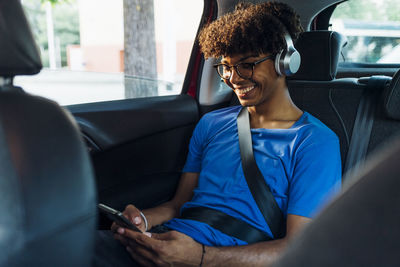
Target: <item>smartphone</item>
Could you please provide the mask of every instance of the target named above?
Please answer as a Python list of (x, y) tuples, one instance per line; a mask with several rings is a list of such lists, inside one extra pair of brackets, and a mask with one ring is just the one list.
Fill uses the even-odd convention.
[(142, 231), (129, 221), (121, 212), (110, 207), (106, 205), (102, 204), (98, 204), (98, 207), (103, 214), (104, 214), (110, 219), (119, 225), (125, 228), (127, 228), (134, 231), (142, 233)]

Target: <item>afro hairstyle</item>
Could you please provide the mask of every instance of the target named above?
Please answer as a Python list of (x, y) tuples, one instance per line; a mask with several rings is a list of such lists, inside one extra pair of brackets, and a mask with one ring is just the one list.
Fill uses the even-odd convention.
[(266, 2), (257, 4), (245, 3), (240, 3), (236, 6), (234, 11), (226, 14), (220, 17), (204, 27), (200, 32), (198, 40), (202, 51), (206, 59), (212, 57), (216, 58), (250, 53), (263, 54), (269, 53), (275, 55), (281, 50), (286, 48), (285, 33), (289, 33), (294, 43), (296, 41), (300, 33), (303, 32), (299, 17), (292, 8), (283, 3), (275, 2)]

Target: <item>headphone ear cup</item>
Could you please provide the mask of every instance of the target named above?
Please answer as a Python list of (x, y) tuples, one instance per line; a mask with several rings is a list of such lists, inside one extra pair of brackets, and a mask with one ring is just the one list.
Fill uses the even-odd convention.
[(294, 74), (299, 70), (301, 61), (300, 53), (296, 50), (294, 46), (291, 37), (286, 31), (285, 35), (286, 47), (288, 49), (284, 49), (279, 52), (276, 56), (275, 61), (275, 68), (278, 75), (281, 76), (285, 75), (286, 76), (290, 76)]
[(275, 60), (275, 67), (276, 73), (280, 76), (282, 76), (284, 73), (284, 67), (283, 63), (284, 61), (282, 57), (284, 56), (284, 50), (282, 50), (276, 55)]
[(301, 59), (299, 52), (293, 48), (292, 48), (289, 53), (288, 52), (284, 61), (285, 67), (285, 74), (288, 76), (290, 76), (294, 74), (298, 71), (300, 67)]
[(281, 50), (277, 55), (275, 59), (275, 69), (278, 75), (280, 76), (287, 75), (285, 76), (290, 76), (294, 74), (298, 71), (300, 67), (301, 59), (299, 52), (293, 48), (288, 52), (285, 50)]

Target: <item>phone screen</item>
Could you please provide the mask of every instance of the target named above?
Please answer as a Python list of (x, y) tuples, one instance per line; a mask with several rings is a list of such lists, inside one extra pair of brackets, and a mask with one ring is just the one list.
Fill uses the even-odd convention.
[(125, 228), (142, 233), (142, 231), (129, 221), (121, 212), (110, 207), (106, 205), (102, 204), (98, 204), (98, 207), (103, 214), (104, 214), (110, 219), (119, 225)]

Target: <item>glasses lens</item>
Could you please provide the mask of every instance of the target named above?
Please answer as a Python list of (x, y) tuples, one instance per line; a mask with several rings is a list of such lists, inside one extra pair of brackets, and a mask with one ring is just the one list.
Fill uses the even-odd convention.
[(240, 76), (243, 78), (249, 79), (252, 78), (253, 68), (253, 64), (249, 63), (242, 63), (237, 65), (237, 71), (238, 71)]
[(221, 64), (223, 65), (218, 65), (217, 70), (221, 78), (225, 79), (229, 79), (231, 75), (231, 68), (229, 66), (225, 65)]

